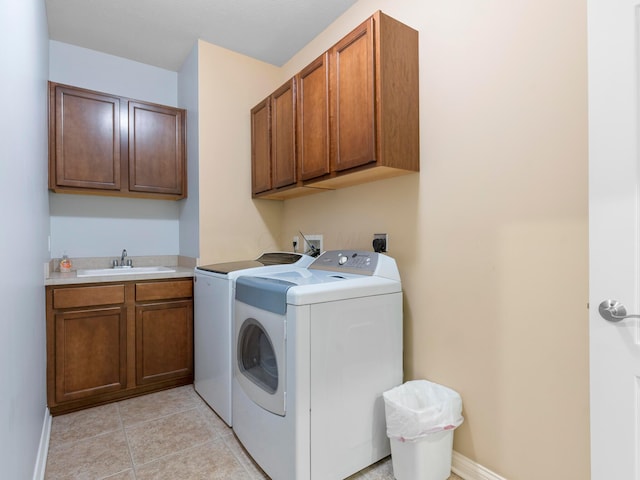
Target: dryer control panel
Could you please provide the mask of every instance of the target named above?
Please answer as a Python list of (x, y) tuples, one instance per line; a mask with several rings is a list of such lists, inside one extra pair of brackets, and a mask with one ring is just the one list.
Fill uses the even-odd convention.
[(350, 273), (373, 276), (378, 265), (379, 254), (374, 252), (350, 250), (335, 250), (325, 252), (314, 261), (309, 267), (309, 269), (314, 269)]

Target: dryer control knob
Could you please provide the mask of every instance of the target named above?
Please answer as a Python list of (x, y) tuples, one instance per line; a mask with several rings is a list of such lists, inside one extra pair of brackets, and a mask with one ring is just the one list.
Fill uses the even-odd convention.
[(339, 265), (343, 265), (348, 261), (348, 257), (343, 255), (344, 256), (340, 256), (338, 260)]

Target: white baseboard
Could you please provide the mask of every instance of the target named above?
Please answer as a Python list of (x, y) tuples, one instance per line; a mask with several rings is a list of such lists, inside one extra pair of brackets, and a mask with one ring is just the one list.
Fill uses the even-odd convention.
[(51, 428), (52, 416), (51, 416), (48, 408), (45, 408), (45, 412), (40, 442), (38, 450), (38, 453), (34, 469), (33, 480), (43, 480), (45, 475), (49, 443)]
[(452, 452), (452, 472), (466, 480), (506, 480), (505, 478), (493, 472), (455, 451)]

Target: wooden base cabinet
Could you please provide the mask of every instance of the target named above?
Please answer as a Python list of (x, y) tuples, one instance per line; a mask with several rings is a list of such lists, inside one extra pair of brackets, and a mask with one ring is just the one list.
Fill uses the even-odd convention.
[(177, 302), (167, 302), (143, 305), (136, 307), (136, 384), (141, 385), (152, 384), (161, 381), (170, 380), (187, 376), (193, 371), (193, 359), (192, 342), (188, 340), (193, 337), (193, 301), (179, 301)]
[(175, 386), (193, 383), (193, 295), (192, 278), (73, 286), (46, 286), (47, 316), (47, 392), (50, 411), (55, 415), (114, 401)]
[(58, 373), (55, 377), (55, 402), (60, 403), (99, 396), (106, 393), (122, 391), (126, 388), (126, 312), (123, 306), (87, 309), (59, 313), (54, 315), (54, 327), (55, 369)]

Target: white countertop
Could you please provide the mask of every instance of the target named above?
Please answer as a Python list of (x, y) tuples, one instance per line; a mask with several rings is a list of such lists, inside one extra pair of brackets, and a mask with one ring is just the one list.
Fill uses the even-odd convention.
[(73, 265), (71, 272), (52, 271), (57, 263), (57, 259), (52, 259), (49, 273), (45, 273), (44, 286), (57, 285), (70, 285), (133, 281), (179, 278), (190, 278), (194, 276), (195, 259), (181, 257), (163, 256), (161, 257), (132, 257), (135, 266), (167, 266), (176, 271), (170, 272), (136, 273), (124, 273), (120, 275), (89, 276), (77, 277), (77, 269), (92, 268), (107, 268), (111, 259), (95, 258), (72, 259)]
[(111, 275), (83, 277), (78, 277), (75, 270), (67, 273), (55, 272), (51, 273), (45, 280), (45, 285), (57, 285), (80, 284), (116, 282), (162, 279), (194, 277), (194, 268), (182, 267), (171, 266), (176, 272), (162, 272), (142, 274), (133, 274)]

